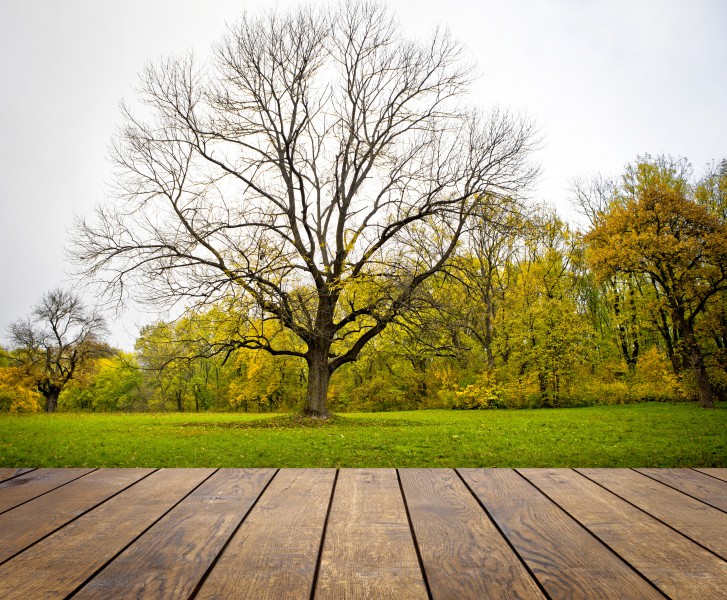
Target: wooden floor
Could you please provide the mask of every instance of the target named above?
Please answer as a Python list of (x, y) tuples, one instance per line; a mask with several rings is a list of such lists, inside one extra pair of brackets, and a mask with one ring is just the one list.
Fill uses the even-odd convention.
[(0, 469), (0, 598), (130, 598), (379, 599), (584, 598), (588, 599), (727, 598), (727, 469), (398, 469), (68, 469)]

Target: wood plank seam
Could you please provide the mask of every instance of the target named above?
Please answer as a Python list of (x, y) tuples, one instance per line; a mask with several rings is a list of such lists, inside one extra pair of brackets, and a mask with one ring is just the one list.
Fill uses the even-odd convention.
[(156, 598), (172, 600), (188, 598), (212, 561), (216, 558), (220, 550), (265, 485), (275, 473), (276, 469), (227, 469), (220, 469), (157, 523), (74, 596), (90, 600), (101, 598), (120, 600), (124, 598)]
[(230, 543), (238, 531), (245, 522), (247, 518), (278, 474), (281, 470), (278, 468), (262, 489), (243, 516), (239, 523), (234, 529), (229, 536), (214, 559), (208, 566), (206, 570), (194, 588), (188, 599), (193, 600), (198, 594), (200, 590)]
[[(145, 528), (135, 537), (128, 543), (101, 565), (92, 573), (69, 593), (67, 598), (71, 598), (94, 578), (132, 545), (138, 541), (141, 537), (191, 494), (216, 473), (220, 469), (214, 469), (208, 476), (203, 479), (195, 486), (174, 503), (156, 519)], [(126, 491), (134, 487), (131, 485)], [(146, 477), (139, 480), (143, 481)]]
[(468, 491), (474, 498), (482, 509), (484, 513), (513, 552), (545, 597), (545, 598), (552, 599), (541, 582), (507, 536), (503, 531), (479, 497), (472, 489), (460, 472), (459, 469), (455, 469), (455, 472)]
[(311, 587), (310, 600), (314, 600), (316, 594), (316, 590), (318, 582), (320, 569), (328, 525), (333, 504), (333, 500), (338, 480), (340, 470), (336, 468), (335, 472), (327, 509), (323, 524), (323, 528), (320, 543), (313, 575)]
[(413, 524), (406, 496), (401, 479), (399, 469), (396, 469), (396, 474), (400, 492), (403, 502), (406, 516), (415, 551), (422, 575), (424, 584), (429, 600), (433, 600), (433, 596), (431, 590), (419, 545)]
[[(631, 470), (656, 482), (660, 484), (670, 488), (690, 498), (703, 504), (726, 514), (727, 514), (725, 510), (691, 494), (681, 489), (675, 487), (661, 480), (657, 479), (646, 473), (639, 471), (636, 469), (631, 468)], [(698, 470), (694, 472), (700, 473)]]
[(726, 480), (711, 474), (704, 469), (696, 468), (690, 468), (690, 470), (693, 470), (697, 472), (708, 476), (716, 480), (721, 482), (725, 482)]
[(721, 560), (724, 561), (727, 559), (716, 552), (712, 550), (678, 529), (642, 508), (610, 489), (581, 472), (577, 468), (573, 470), (609, 493), (615, 496), (641, 512), (654, 519), (679, 535), (687, 539)]
[(336, 468), (282, 468), (235, 535), (195, 597), (214, 599), (241, 597), (256, 599), (309, 598), (325, 519), (335, 475)]
[[(91, 470), (65, 482), (51, 489), (41, 493), (20, 503), (9, 508), (4, 510), (0, 510), (0, 515), (10, 511), (29, 502), (45, 495), (68, 484), (94, 472), (98, 470), (97, 468), (92, 468)], [(30, 472), (20, 474), (22, 475), (26, 475)], [(14, 479), (13, 477), (6, 482)]]
[(29, 468), (29, 469), (25, 471), (21, 470), (17, 473), (16, 474), (1, 480), (0, 483), (4, 483), (12, 480), (13, 479), (22, 475), (26, 475), (32, 472), (33, 471), (37, 470), (37, 468)]
[[(620, 560), (624, 563), (636, 574), (658, 592), (666, 598), (670, 597), (630, 562), (618, 552), (609, 544), (594, 532), (592, 531), (570, 512), (542, 489), (535, 483), (531, 481), (516, 468), (512, 470), (525, 479), (528, 483), (534, 487), (549, 500), (559, 508), (584, 530), (591, 536), (604, 546)], [(581, 475), (574, 469), (568, 469)]]
[[(65, 523), (48, 532), (38, 539), (34, 541), (5, 559), (0, 560), (0, 565), (1, 565), (29, 549), (61, 529), (69, 525), (89, 512), (98, 508), (119, 494), (129, 489), (138, 483), (142, 481), (160, 469), (154, 469), (148, 474), (142, 477), (138, 480), (125, 487), (120, 489), (109, 497), (96, 504), (91, 506)], [(90, 473), (83, 476), (90, 475)]]

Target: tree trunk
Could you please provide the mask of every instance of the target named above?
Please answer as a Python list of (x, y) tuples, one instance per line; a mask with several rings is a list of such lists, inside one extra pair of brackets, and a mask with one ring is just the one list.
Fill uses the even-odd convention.
[(308, 354), (307, 359), (309, 373), (308, 374), (308, 380), (306, 402), (302, 413), (307, 416), (328, 418), (329, 414), (327, 408), (327, 396), (331, 373), (328, 364), (328, 347), (311, 349)]
[(700, 406), (703, 408), (714, 408), (714, 397), (711, 384), (708, 375), (702, 352), (690, 322), (680, 315), (676, 315), (676, 321), (679, 327), (681, 335), (687, 347), (687, 352), (691, 365), (694, 370)]
[(45, 395), (46, 402), (45, 405), (45, 412), (50, 413), (56, 412), (57, 404), (59, 395), (59, 391), (54, 389), (50, 389)]
[(493, 350), (492, 348), (493, 338), (492, 313), (493, 304), (490, 296), (488, 295), (486, 303), (485, 318), (485, 339), (487, 362), (488, 368), (490, 369), (494, 368), (495, 363)]
[(538, 374), (539, 390), (542, 397), (545, 397), (547, 393), (547, 387), (546, 374), (539, 370)]
[(699, 401), (701, 408), (714, 408), (714, 400), (712, 388), (707, 372), (702, 353), (695, 339), (689, 341), (689, 349), (690, 359), (695, 372)]

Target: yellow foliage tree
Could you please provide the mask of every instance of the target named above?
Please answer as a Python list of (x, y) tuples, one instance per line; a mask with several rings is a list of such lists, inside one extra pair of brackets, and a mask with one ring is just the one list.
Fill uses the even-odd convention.
[(41, 395), (35, 389), (35, 383), (20, 367), (8, 367), (0, 369), (0, 411), (13, 413), (28, 412), (37, 412), (41, 410)]
[(585, 238), (589, 246), (588, 259), (597, 276), (603, 279), (618, 274), (644, 274), (653, 285), (663, 306), (668, 312), (684, 346), (684, 351), (694, 371), (700, 404), (704, 407), (713, 407), (714, 400), (703, 351), (695, 329), (697, 320), (704, 312), (709, 299), (727, 288), (727, 228), (720, 216), (695, 200), (691, 188), (677, 168), (684, 162), (672, 163), (668, 159), (646, 160), (628, 168), (623, 184), (610, 205), (599, 217)]

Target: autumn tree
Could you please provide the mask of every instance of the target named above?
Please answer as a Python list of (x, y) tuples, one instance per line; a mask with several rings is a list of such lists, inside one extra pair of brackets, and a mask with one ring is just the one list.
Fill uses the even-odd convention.
[(194, 382), (198, 365), (198, 353), (191, 343), (189, 337), (182, 333), (183, 328), (174, 323), (158, 322), (143, 327), (135, 345), (135, 353), (140, 369), (145, 373), (146, 377), (154, 382), (154, 388), (157, 393), (156, 405), (166, 410), (170, 403), (179, 412), (184, 412), (185, 407), (194, 396)]
[[(614, 332), (620, 353), (630, 373), (635, 371), (642, 346), (643, 328), (643, 289), (649, 285), (642, 276), (633, 274), (614, 273), (609, 277), (601, 277), (601, 290), (596, 290), (596, 306), (591, 308), (598, 312), (598, 303), (607, 306), (605, 318), (597, 318), (601, 322), (606, 322), (609, 330)], [(590, 228), (596, 227), (609, 207), (617, 192), (618, 184), (612, 179), (597, 176), (590, 179), (577, 179), (573, 181), (571, 189), (572, 195), (571, 201), (577, 211), (587, 219)], [(663, 323), (659, 319), (656, 324), (658, 330)], [(669, 348), (672, 339), (669, 335)]]
[[(727, 390), (727, 289), (716, 295), (707, 303), (704, 320), (701, 324), (702, 337), (713, 341), (714, 347), (710, 363), (721, 371), (720, 376), (722, 394)], [(717, 216), (723, 223), (727, 223), (727, 158), (719, 162), (710, 164), (703, 178), (698, 182), (695, 193), (696, 200)]]
[(462, 286), (458, 312), (467, 322), (466, 331), (473, 336), (486, 352), (488, 369), (495, 366), (494, 341), (497, 315), (502, 309), (506, 285), (503, 276), (508, 265), (512, 263), (519, 249), (525, 232), (527, 218), (518, 204), (508, 197), (498, 202), (487, 202), (477, 206), (474, 211), (472, 223), (450, 271)]
[[(533, 144), (532, 126), (497, 109), (487, 114), (465, 106), (473, 69), (463, 61), (461, 46), (439, 29), (426, 40), (409, 40), (384, 5), (366, 0), (341, 3), (333, 8), (302, 7), (286, 13), (245, 14), (214, 49), (212, 60), (201, 66), (190, 56), (168, 59), (145, 68), (139, 88), (146, 115), (123, 108), (125, 122), (113, 144), (118, 186), (113, 199), (98, 208), (96, 218), (78, 223), (75, 250), (86, 274), (103, 279), (118, 298), (130, 291), (145, 302), (199, 308), (216, 302), (253, 323), (210, 348), (213, 352), (245, 347), (304, 359), (308, 368), (305, 414), (326, 416), (330, 374), (358, 357), (365, 345), (417, 304), (420, 286), (445, 265), (466, 227), (475, 202), (515, 195), (535, 174), (526, 161)], [(282, 328), (294, 333), (297, 341), (290, 346), (277, 334)]]
[(688, 163), (662, 157), (655, 159), (647, 158), (628, 166), (622, 182), (608, 207), (598, 218), (586, 237), (591, 265), (601, 277), (610, 277), (616, 274), (632, 274), (648, 278), (656, 292), (657, 308), (667, 313), (678, 335), (678, 339), (694, 373), (701, 407), (712, 407), (714, 402), (703, 349), (696, 332), (697, 322), (712, 298), (727, 289), (727, 226), (723, 218), (696, 200), (688, 176)]
[(55, 412), (59, 394), (69, 382), (89, 360), (111, 354), (111, 349), (102, 341), (107, 332), (105, 320), (97, 311), (87, 308), (75, 292), (59, 289), (55, 289), (43, 295), (29, 317), (14, 322), (9, 329), (9, 338), (13, 347), (12, 357), (21, 371), (33, 381), (44, 398), (46, 412)]
[(527, 229), (522, 241), (522, 247), (506, 264), (506, 283), (498, 335), (496, 341), (510, 380), (524, 383), (524, 379), (532, 376), (536, 379), (538, 391), (545, 405), (558, 405), (561, 395), (572, 381), (577, 367), (589, 360), (593, 344), (593, 336), (581, 293), (583, 282), (581, 242), (578, 235), (552, 211), (544, 208), (529, 216)]
[(707, 170), (704, 176), (697, 184), (695, 191), (695, 198), (699, 203), (718, 216), (723, 222), (727, 222), (727, 159), (723, 159), (718, 163), (713, 163), (707, 166)]
[(33, 382), (25, 371), (19, 367), (16, 358), (0, 345), (0, 412), (35, 412), (41, 409), (38, 401), (40, 396), (35, 389)]

